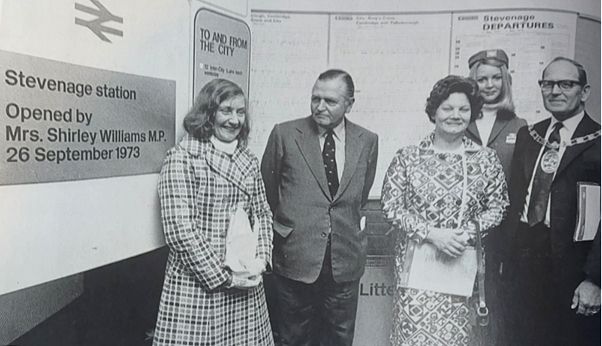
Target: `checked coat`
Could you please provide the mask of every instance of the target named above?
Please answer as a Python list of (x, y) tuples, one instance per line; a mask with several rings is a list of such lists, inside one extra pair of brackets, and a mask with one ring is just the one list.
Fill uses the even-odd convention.
[(272, 238), (272, 215), (267, 202), (257, 159), (247, 148), (238, 147), (232, 156), (217, 150), (210, 141), (200, 141), (187, 134), (181, 142), (169, 151), (160, 174), (158, 189), (161, 205), (161, 213), (166, 242), (170, 249), (157, 321), (153, 345), (210, 345), (214, 346), (249, 345), (273, 345), (263, 285), (249, 290), (227, 289), (223, 287), (229, 276), (223, 265), (226, 236), (230, 218), (240, 203), (252, 220), (255, 215), (259, 223), (256, 256), (271, 264)]

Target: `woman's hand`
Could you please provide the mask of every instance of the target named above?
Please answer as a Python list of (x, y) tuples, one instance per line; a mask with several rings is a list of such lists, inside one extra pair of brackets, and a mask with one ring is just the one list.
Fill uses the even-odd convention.
[(462, 255), (468, 244), (469, 236), (465, 230), (459, 229), (458, 230), (454, 229), (444, 228), (430, 227), (429, 233), (427, 235), (426, 240), (431, 243), (440, 251), (451, 257), (455, 258)]
[(248, 273), (242, 273), (232, 272), (232, 281), (229, 288), (233, 288), (243, 290), (250, 289), (255, 287), (259, 285), (261, 281), (261, 275), (249, 276)]
[(229, 285), (228, 284), (229, 288), (244, 289), (249, 289), (258, 286), (261, 281), (262, 275), (266, 268), (266, 263), (264, 259), (260, 258), (256, 258), (253, 260), (246, 264), (241, 262), (241, 265), (244, 269), (241, 271), (231, 271), (232, 279)]

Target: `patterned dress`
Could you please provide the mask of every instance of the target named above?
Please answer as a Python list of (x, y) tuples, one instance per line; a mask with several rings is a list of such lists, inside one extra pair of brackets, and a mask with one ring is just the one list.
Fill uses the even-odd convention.
[(267, 202), (257, 159), (245, 148), (237, 147), (232, 157), (216, 149), (211, 142), (198, 140), (188, 135), (178, 145), (169, 151), (160, 175), (159, 186), (162, 219), (166, 242), (170, 250), (155, 332), (153, 345), (224, 346), (240, 345), (269, 346), (273, 344), (263, 286), (247, 290), (229, 289), (221, 287), (229, 276), (223, 266), (227, 230), (231, 216), (241, 203), (248, 215), (257, 217), (258, 227), (258, 243), (255, 255), (271, 264), (272, 238), (272, 215)]
[[(431, 144), (435, 134), (431, 134), (416, 146), (408, 146), (397, 152), (385, 176), (382, 194), (382, 206), (386, 219), (398, 230), (395, 251), (395, 278), (397, 285), (393, 310), (393, 326), (391, 341), (393, 345), (450, 346), (469, 345), (474, 299), (429, 291), (403, 288), (400, 283), (403, 267), (403, 259), (409, 242), (423, 242), (427, 235), (428, 226), (435, 227), (458, 228), (458, 220), (479, 222), (483, 236), (503, 219), (508, 202), (507, 189), (502, 167), (494, 151), (477, 145), (464, 136), (463, 141), (466, 168), (462, 162), (463, 153), (436, 152)], [(461, 209), (465, 170), (467, 174), (467, 190), (463, 216), (459, 215)]]

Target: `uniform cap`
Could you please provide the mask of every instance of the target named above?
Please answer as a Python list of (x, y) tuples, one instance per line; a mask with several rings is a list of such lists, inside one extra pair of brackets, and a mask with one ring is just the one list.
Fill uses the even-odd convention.
[(499, 49), (493, 49), (491, 50), (486, 50), (480, 51), (470, 57), (468, 63), (470, 69), (476, 62), (483, 62), (495, 66), (500, 66), (504, 65), (508, 68), (508, 56), (503, 50)]

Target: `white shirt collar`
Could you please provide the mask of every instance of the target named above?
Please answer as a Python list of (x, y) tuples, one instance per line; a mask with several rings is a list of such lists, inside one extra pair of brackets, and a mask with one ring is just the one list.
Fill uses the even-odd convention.
[[(582, 111), (581, 112), (563, 121), (562, 120), (563, 127), (567, 134), (568, 138), (562, 140), (570, 140), (575, 132), (576, 128), (583, 118), (586, 112)], [(548, 132), (550, 132), (554, 125), (559, 122), (554, 116), (552, 116), (550, 125), (548, 128)]]
[[(335, 138), (341, 141), (345, 138), (345, 123), (346, 119), (343, 119), (338, 125), (333, 128), (333, 133)], [(327, 131), (325, 128), (318, 126), (319, 134), (322, 137), (324, 137)]]

